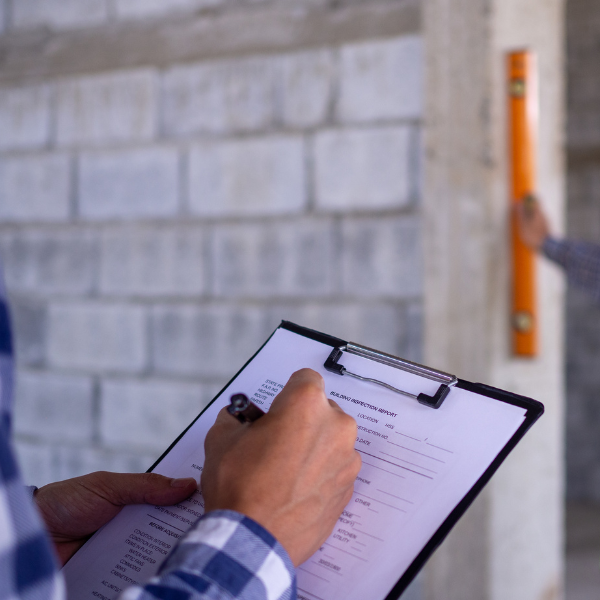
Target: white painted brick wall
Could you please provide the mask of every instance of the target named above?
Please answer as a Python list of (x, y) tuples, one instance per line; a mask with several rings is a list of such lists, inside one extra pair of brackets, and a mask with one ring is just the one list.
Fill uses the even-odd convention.
[(20, 156), (0, 158), (0, 219), (7, 221), (64, 221), (70, 218), (71, 165), (69, 157), (61, 154), (45, 154), (43, 155)]
[(412, 360), (420, 359), (421, 335), (420, 328), (412, 328), (412, 320), (418, 316), (412, 309), (389, 302), (356, 300), (348, 300), (346, 296), (329, 303), (314, 301), (302, 302), (277, 302), (269, 305), (266, 316), (266, 329), (271, 332), (280, 324), (281, 320), (289, 320), (298, 324), (386, 352)]
[(332, 223), (324, 220), (294, 220), (293, 222), (268, 224), (242, 224), (219, 226), (215, 231), (214, 255), (215, 294), (231, 297), (259, 297), (296, 296), (301, 297), (330, 294), (335, 288), (336, 266)]
[(0, 150), (23, 149), (29, 149), (43, 147), (49, 142), (50, 134), (50, 88), (44, 85), (13, 88), (0, 88)]
[(418, 119), (423, 113), (423, 44), (420, 36), (406, 36), (392, 40), (363, 43), (343, 47), (341, 53), (340, 86), (340, 96), (338, 108), (338, 119), (347, 122), (365, 122), (383, 119)]
[(90, 442), (94, 431), (93, 414), (93, 387), (91, 378), (78, 376), (69, 376), (46, 373), (20, 371), (17, 380), (15, 406), (15, 433), (46, 441), (75, 442)]
[(279, 58), (266, 57), (231, 60), (174, 68), (167, 72), (163, 79), (162, 92), (164, 106), (163, 113), (163, 130), (168, 135), (180, 136), (198, 133), (225, 133), (255, 131), (271, 127), (278, 121), (290, 127), (313, 127), (325, 121), (332, 101), (334, 66), (332, 52), (327, 50), (289, 54)]
[(254, 131), (267, 127), (273, 123), (275, 118), (275, 89), (276, 59), (258, 58), (251, 59), (233, 60), (174, 68), (165, 74), (162, 84), (163, 110), (163, 129), (166, 134), (178, 136), (204, 132), (215, 133)]
[(54, 444), (49, 443), (39, 444), (35, 444), (30, 440), (21, 440), (17, 437), (14, 445), (18, 459), (18, 463), (26, 485), (33, 485), (40, 487), (58, 480), (55, 457), (55, 449)]
[(350, 294), (364, 296), (386, 296), (398, 298), (418, 297), (422, 292), (421, 230), (420, 221), (413, 217), (350, 219), (342, 223), (342, 264), (343, 292)]
[(113, 451), (100, 447), (75, 447), (63, 445), (54, 448), (55, 474), (55, 480), (62, 480), (101, 470), (105, 470), (113, 472), (122, 472), (137, 473), (144, 472), (153, 464), (160, 454), (156, 452), (150, 452), (143, 449), (135, 451), (129, 451), (123, 448)]
[(35, 297), (17, 294), (10, 294), (10, 313), (14, 331), (15, 351), (16, 362), (20, 366), (40, 367), (44, 365), (46, 356), (47, 309), (45, 302)]
[(202, 295), (206, 290), (207, 268), (207, 237), (203, 228), (161, 227), (138, 227), (108, 229), (102, 236), (100, 282), (100, 293), (111, 295), (170, 296)]
[(94, 302), (65, 302), (50, 305), (48, 319), (48, 362), (52, 367), (76, 369), (88, 369), (93, 371), (140, 372), (146, 367), (147, 329), (146, 311), (141, 307), (125, 305), (102, 304)]
[(424, 311), (422, 294), (404, 307), (405, 313), (404, 335), (405, 347), (402, 355), (413, 361), (422, 363), (424, 361), (423, 352), (423, 343)]
[(190, 158), (190, 170), (189, 183), (191, 212), (202, 216), (291, 214), (301, 212), (306, 206), (306, 171), (303, 139), (296, 136), (275, 136), (269, 137), (199, 144), (193, 147)]
[(79, 164), (78, 190), (79, 196), (79, 214), (84, 218), (94, 220), (119, 218), (124, 219), (158, 217), (170, 217), (176, 215), (179, 209), (179, 157), (177, 149), (166, 147), (157, 147), (131, 150), (88, 152), (82, 154)]
[(12, 18), (13, 26), (17, 28), (26, 28), (48, 26), (58, 29), (63, 29), (94, 25), (97, 25), (107, 20), (108, 15), (107, 0), (12, 0)]
[(88, 294), (93, 290), (96, 270), (97, 254), (97, 246), (95, 235), (89, 231), (76, 230), (48, 231), (44, 229), (36, 229), (30, 231), (8, 232), (0, 234), (0, 251), (6, 284), (12, 293), (49, 294)]
[(159, 452), (164, 451), (201, 411), (207, 401), (200, 384), (165, 381), (151, 379), (142, 381), (109, 379), (101, 383), (101, 395), (100, 433), (102, 442), (109, 447), (152, 448)]
[(166, 16), (170, 15), (179, 11), (188, 11), (217, 6), (224, 3), (226, 0), (115, 0), (115, 9), (117, 17), (125, 19), (130, 18), (136, 18)]
[(55, 442), (51, 443), (34, 443), (29, 439), (25, 441), (17, 440), (16, 447), (19, 462), (26, 485), (35, 485), (39, 487), (48, 483), (59, 481), (101, 470), (105, 470), (113, 472), (145, 472), (159, 456), (158, 452), (134, 451), (128, 451), (122, 448), (112, 451), (102, 448), (85, 446), (81, 443), (60, 445)]
[(411, 130), (408, 126), (394, 126), (369, 129), (341, 130), (330, 130), (317, 134), (314, 143), (315, 183), (316, 206), (321, 209), (339, 211), (357, 209), (370, 210), (399, 208), (408, 205), (412, 199), (411, 162), (414, 152)]
[(154, 138), (158, 118), (157, 97), (157, 74), (151, 70), (124, 71), (65, 80), (57, 84), (56, 135), (57, 143), (61, 146), (84, 145), (146, 141)]
[(234, 375), (237, 371), (266, 339), (270, 332), (265, 326), (262, 311), (257, 308), (224, 305), (216, 306), (174, 306), (158, 306), (152, 312), (152, 365), (155, 372), (163, 374), (217, 377), (225, 381)]
[(296, 127), (313, 127), (325, 122), (332, 102), (333, 90), (334, 64), (332, 52), (328, 50), (292, 54), (282, 57), (280, 63), (280, 78), (278, 82), (281, 101), (282, 120), (285, 125)]
[[(20, 453), (29, 482), (39, 484), (100, 469), (143, 472), (230, 377), (242, 366), (284, 318), (412, 359), (421, 359), (421, 298), (418, 208), (420, 110), (411, 81), (420, 76), (418, 45), (405, 38), (336, 47), (335, 43), (292, 53), (235, 57), (192, 64), (152, 65), (142, 69), (63, 78), (16, 90), (0, 89), (0, 249), (4, 258), (15, 326), (19, 366), (29, 387), (19, 420)], [(111, 18), (121, 21), (166, 18), (225, 0), (111, 0)], [(60, 422), (75, 396), (67, 385), (44, 434), (44, 411), (61, 392), (60, 381), (95, 382), (91, 430), (86, 415), (82, 429), (73, 433), (71, 417), (59, 439)], [(50, 0), (35, 19), (49, 23), (59, 16), (41, 14), (58, 0)], [(47, 403), (42, 393), (47, 377), (53, 391)], [(47, 154), (54, 144), (61, 149), (60, 161)], [(69, 413), (87, 410), (86, 399)], [(59, 10), (77, 10), (66, 0)]]

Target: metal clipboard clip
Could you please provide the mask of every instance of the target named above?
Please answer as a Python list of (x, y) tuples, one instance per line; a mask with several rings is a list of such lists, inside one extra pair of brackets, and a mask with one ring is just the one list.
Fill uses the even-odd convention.
[[(439, 408), (449, 393), (451, 388), (458, 382), (456, 376), (436, 370), (402, 359), (365, 347), (350, 343), (341, 346), (335, 347), (330, 354), (324, 364), (324, 368), (328, 371), (342, 376), (345, 375), (382, 386), (399, 394), (416, 400), (420, 403), (435, 409)], [(422, 393), (417, 395), (399, 389), (379, 380), (359, 375), (351, 372), (338, 362), (342, 356), (344, 351), (365, 358), (438, 382), (440, 385), (436, 393), (432, 396)]]

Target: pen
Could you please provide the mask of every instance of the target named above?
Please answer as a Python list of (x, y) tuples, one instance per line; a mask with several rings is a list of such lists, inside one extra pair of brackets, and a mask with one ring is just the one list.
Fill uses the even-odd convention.
[(230, 400), (230, 404), (227, 408), (228, 412), (242, 423), (252, 423), (261, 417), (266, 413), (257, 406), (243, 393), (239, 393), (231, 396)]

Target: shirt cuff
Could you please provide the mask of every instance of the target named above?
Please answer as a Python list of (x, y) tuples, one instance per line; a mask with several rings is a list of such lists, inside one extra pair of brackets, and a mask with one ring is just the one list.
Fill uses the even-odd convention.
[(178, 546), (161, 570), (161, 574), (176, 571), (184, 571), (196, 574), (208, 584), (217, 586), (234, 598), (244, 598), (272, 600), (289, 600), (296, 597), (296, 583), (294, 566), (284, 547), (263, 527), (251, 519), (237, 512), (225, 510), (218, 510), (205, 514), (182, 539)]
[(558, 240), (548, 236), (543, 243), (541, 249), (543, 253), (547, 258), (564, 266), (565, 261), (568, 250), (568, 243), (563, 240)]

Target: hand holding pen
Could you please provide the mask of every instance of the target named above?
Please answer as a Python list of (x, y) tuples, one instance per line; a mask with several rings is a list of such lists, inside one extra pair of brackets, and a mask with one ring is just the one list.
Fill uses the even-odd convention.
[(242, 423), (251, 423), (255, 421), (266, 414), (266, 413), (257, 406), (243, 393), (239, 393), (231, 396), (230, 401), (230, 406), (226, 407), (228, 412)]
[[(352, 496), (354, 483), (361, 465), (360, 457), (354, 448), (357, 432), (357, 423), (326, 396), (322, 376), (309, 368), (295, 373), (275, 399), (266, 414), (241, 395), (235, 395), (231, 404), (220, 412), (205, 441), (206, 458), (201, 483), (206, 512), (213, 510), (232, 510), (245, 515), (262, 525), (284, 546), (296, 566), (308, 559), (322, 544), (330, 534), (341, 512)], [(239, 414), (243, 419), (247, 426), (240, 423)]]

